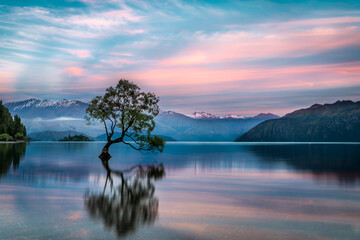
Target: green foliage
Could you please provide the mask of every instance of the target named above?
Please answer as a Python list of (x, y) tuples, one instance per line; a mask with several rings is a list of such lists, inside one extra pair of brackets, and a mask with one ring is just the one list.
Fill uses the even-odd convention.
[[(4, 106), (3, 105), (1, 99), (0, 102), (0, 134), (5, 134), (9, 136), (13, 139), (14, 138), (17, 140), (24, 140), (26, 136), (26, 129), (25, 127), (21, 122), (20, 116), (15, 115), (13, 119), (8, 109)], [(17, 139), (16, 135), (21, 133), (22, 137), (22, 138), (21, 139)], [(10, 139), (7, 137), (3, 136), (4, 139)], [(8, 141), (13, 141), (11, 140), (5, 140)], [(19, 134), (18, 137), (21, 137)]]
[(67, 137), (65, 137), (62, 139), (58, 141), (93, 141), (87, 137), (83, 135), (78, 135), (70, 136), (70, 135)]
[(6, 134), (1, 134), (0, 137), (0, 141), (13, 141), (13, 137), (8, 134), (4, 133)]
[(27, 139), (26, 138), (23, 134), (18, 132), (17, 134), (16, 132), (15, 139), (15, 140), (20, 141)]
[[(115, 88), (111, 87), (107, 88), (104, 96), (97, 96), (90, 102), (86, 111), (87, 115), (85, 117), (89, 124), (91, 120), (103, 122), (107, 136), (108, 145), (121, 142), (137, 150), (145, 150), (154, 152), (163, 150), (165, 142), (165, 140), (157, 136), (150, 136), (155, 127), (154, 117), (158, 115), (159, 111), (158, 103), (159, 99), (155, 94), (149, 93), (141, 92), (139, 87), (133, 83), (125, 79), (121, 79)], [(121, 136), (115, 139), (113, 139), (116, 127), (121, 131)], [(124, 139), (131, 139), (131, 141), (127, 141)]]
[(156, 136), (147, 136), (147, 139), (143, 142), (149, 143), (147, 144), (153, 147), (152, 149), (149, 149), (152, 151), (157, 150), (161, 152), (162, 152), (165, 146), (166, 140), (159, 136), (154, 135)]

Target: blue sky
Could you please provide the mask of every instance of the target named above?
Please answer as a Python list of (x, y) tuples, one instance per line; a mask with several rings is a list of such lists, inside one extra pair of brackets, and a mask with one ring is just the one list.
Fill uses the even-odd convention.
[(147, 1), (85, 0), (51, 1), (0, 1), (0, 99), (7, 101), (23, 100), (32, 97), (54, 99), (68, 98), (87, 101), (96, 95), (102, 94), (105, 88), (116, 83), (122, 77), (136, 82), (144, 90), (153, 92), (160, 96), (160, 107), (189, 114), (195, 111), (205, 111), (216, 114), (235, 113), (250, 115), (259, 112), (272, 112), (281, 114), (317, 103), (333, 102), (339, 99), (360, 100), (360, 1)]

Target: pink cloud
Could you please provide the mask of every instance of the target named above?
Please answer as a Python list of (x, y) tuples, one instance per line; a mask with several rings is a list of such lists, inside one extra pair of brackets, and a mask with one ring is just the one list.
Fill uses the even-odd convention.
[(116, 10), (107, 12), (103, 14), (104, 16), (119, 19), (117, 18), (125, 19), (128, 21), (137, 22), (141, 21), (141, 20), (143, 17), (135, 15), (132, 10), (128, 9), (124, 10)]
[(145, 30), (143, 29), (136, 29), (132, 30), (131, 29), (123, 31), (124, 35), (126, 33), (130, 35), (140, 34), (145, 33)]
[[(14, 91), (14, 89), (12, 88), (2, 87), (1, 85), (0, 90), (0, 92), (5, 93), (15, 92)], [(2, 98), (4, 98), (3, 96)]]
[(65, 51), (78, 57), (79, 58), (88, 58), (92, 57), (90, 51), (86, 50), (78, 50), (68, 49), (64, 49)]
[(97, 0), (77, 0), (77, 1), (89, 4), (93, 4), (97, 2)]
[(2, 71), (0, 71), (0, 83), (3, 84), (11, 82), (11, 81), (14, 77), (14, 73), (10, 72)]
[(236, 89), (239, 91), (264, 91), (277, 89), (281, 90), (319, 88), (342, 87), (360, 84), (360, 62), (353, 63), (306, 66), (266, 68), (248, 68), (244, 66), (236, 69), (232, 68), (215, 69), (210, 67), (181, 67), (165, 68), (160, 66), (149, 70), (133, 72), (128, 72), (127, 76), (147, 86), (152, 86), (157, 88), (161, 92), (169, 94), (171, 88), (171, 94), (179, 95), (187, 93), (199, 94), (205, 92), (208, 94), (230, 89)]
[(105, 67), (111, 67), (120, 68), (126, 65), (130, 65), (142, 63), (147, 62), (144, 60), (132, 60), (128, 58), (116, 57), (110, 57), (112, 58), (104, 59), (100, 60), (101, 63), (106, 64), (102, 66)]
[(302, 20), (292, 21), (285, 23), (282, 24), (287, 25), (296, 26), (294, 25), (301, 26), (305, 26), (324, 25), (345, 24), (352, 23), (359, 23), (360, 21), (360, 17), (336, 17), (332, 18), (326, 18), (310, 19)]
[[(349, 16), (345, 17), (340, 17), (318, 18), (314, 18), (310, 19), (298, 20), (283, 22), (269, 22), (257, 24), (252, 25), (258, 27), (262, 27), (275, 30), (284, 29), (300, 28), (307, 27), (331, 25), (344, 25), (355, 24), (360, 23), (360, 17), (356, 17)], [(240, 27), (244, 27), (244, 25), (238, 24), (234, 24), (226, 26), (226, 28), (231, 29), (235, 29)], [(351, 14), (359, 14), (359, 12), (354, 12)], [(345, 13), (343, 14), (347, 14), (349, 13)]]
[(10, 92), (14, 91), (13, 87), (11, 87), (11, 85), (15, 76), (14, 75), (14, 74), (10, 72), (0, 71), (0, 92)]
[(199, 64), (206, 63), (209, 59), (208, 53), (204, 51), (198, 51), (194, 50), (193, 52), (189, 52), (185, 55), (173, 58), (163, 60), (161, 63), (161, 64), (166, 65), (174, 65), (172, 66), (181, 65), (186, 65)]
[[(177, 53), (173, 56), (161, 61), (160, 64), (164, 66), (173, 66), (186, 65), (190, 66), (199, 65), (204, 65), (212, 63), (225, 63), (229, 61), (235, 61), (254, 60), (267, 58), (288, 57), (298, 57), (310, 55), (340, 47), (355, 45), (360, 42), (360, 30), (358, 26), (348, 25), (360, 22), (360, 17), (342, 17), (340, 18), (334, 18), (312, 19), (280, 23), (271, 23), (255, 25), (256, 32), (252, 29), (237, 31), (231, 31), (212, 34), (208, 34), (198, 33), (193, 36), (193, 42), (188, 46)], [(271, 26), (272, 31), (268, 32)]]
[(129, 22), (138, 22), (143, 18), (134, 14), (132, 10), (128, 9), (124, 10), (117, 10), (105, 12), (89, 14), (87, 15), (75, 15), (65, 20), (69, 23), (76, 25), (86, 26), (90, 28), (100, 29), (109, 28), (114, 26), (123, 25)]
[[(75, 69), (68, 70), (71, 68), (66, 69), (66, 72), (71, 76), (81, 76), (81, 78), (79, 78), (75, 81), (71, 82), (71, 85), (63, 85), (53, 88), (53, 90), (84, 90), (99, 89), (104, 89), (115, 84), (113, 83), (116, 83), (116, 81), (111, 81), (115, 79), (119, 79), (121, 78), (116, 78), (109, 76), (105, 75), (91, 74), (84, 73), (81, 68), (79, 73), (78, 73), (79, 69), (75, 67)], [(81, 74), (82, 75), (75, 75), (77, 74)]]
[(70, 67), (66, 69), (66, 71), (69, 75), (78, 76), (82, 76), (83, 74), (83, 69), (76, 67)]
[(120, 56), (131, 57), (135, 55), (131, 53), (119, 53), (115, 52), (110, 54), (116, 56)]
[(335, 48), (340, 47), (357, 44), (360, 42), (360, 29), (355, 26), (340, 28), (330, 27), (324, 28), (320, 27), (302, 30), (276, 32), (271, 34), (250, 32), (236, 32), (218, 33), (210, 35), (206, 35), (202, 34), (195, 36), (194, 42), (187, 48), (179, 51), (175, 56), (163, 60), (159, 63), (164, 66), (193, 65), (203, 65), (211, 63), (224, 63), (230, 61), (240, 61), (279, 57), (297, 57), (310, 55)]

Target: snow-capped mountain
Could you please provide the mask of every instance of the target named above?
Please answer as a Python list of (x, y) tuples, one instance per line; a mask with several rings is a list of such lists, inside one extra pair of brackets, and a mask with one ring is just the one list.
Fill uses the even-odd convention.
[(159, 114), (164, 116), (169, 115), (174, 115), (179, 114), (179, 113), (172, 111), (170, 111), (160, 110)]
[(34, 118), (51, 119), (60, 117), (64, 117), (83, 118), (85, 114), (85, 111), (88, 105), (86, 103), (76, 100), (68, 100), (64, 99), (59, 101), (43, 100), (33, 98), (27, 100), (16, 102), (5, 103), (4, 105), (9, 109), (10, 113), (19, 115), (22, 118)]
[(218, 118), (217, 116), (210, 113), (202, 112), (195, 112), (192, 114), (187, 116), (191, 117), (189, 118), (198, 119), (214, 119)]
[(236, 114), (227, 114), (223, 116), (218, 116), (210, 113), (204, 112), (195, 112), (192, 114), (187, 116), (194, 119), (268, 119), (279, 118), (279, 116), (269, 113), (261, 113), (255, 116), (251, 117), (245, 117), (244, 115)]
[(227, 115), (219, 117), (221, 119), (246, 119), (246, 117), (242, 115), (231, 114), (227, 114)]
[(22, 109), (32, 107), (42, 108), (49, 107), (70, 107), (76, 105), (82, 104), (83, 102), (76, 100), (68, 100), (64, 99), (60, 101), (52, 101), (45, 99), (46, 100), (41, 100), (33, 98), (28, 100), (17, 102), (8, 103), (5, 105), (13, 111), (21, 110)]

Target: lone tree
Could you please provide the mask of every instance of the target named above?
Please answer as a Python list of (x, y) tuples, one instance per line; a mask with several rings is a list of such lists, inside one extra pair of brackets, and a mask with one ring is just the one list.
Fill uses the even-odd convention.
[[(97, 96), (90, 102), (86, 112), (85, 118), (90, 125), (91, 120), (103, 122), (107, 137), (107, 142), (98, 158), (104, 160), (108, 160), (112, 157), (109, 153), (109, 147), (115, 143), (122, 143), (128, 145), (136, 150), (143, 151), (163, 151), (165, 143), (164, 139), (158, 136), (150, 136), (155, 127), (154, 117), (158, 115), (159, 111), (158, 103), (159, 99), (155, 94), (142, 92), (138, 86), (130, 81), (121, 79), (115, 88), (111, 87), (107, 88), (104, 96)], [(113, 139), (115, 131), (116, 128), (121, 132), (120, 137)]]

